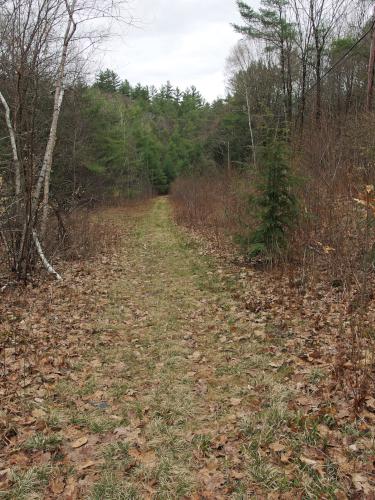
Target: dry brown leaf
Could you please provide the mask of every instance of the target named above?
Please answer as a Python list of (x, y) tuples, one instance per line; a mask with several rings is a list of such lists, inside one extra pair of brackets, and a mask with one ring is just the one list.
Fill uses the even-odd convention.
[(357, 491), (362, 492), (360, 491), (364, 492), (364, 494), (368, 495), (372, 492), (374, 492), (374, 489), (372, 489), (366, 477), (358, 473), (352, 474), (352, 477), (353, 484), (356, 490)]
[(63, 496), (64, 500), (75, 500), (77, 497), (76, 493), (77, 491), (77, 483), (76, 479), (72, 476), (69, 476), (67, 480), (65, 489), (63, 493)]
[(71, 444), (71, 447), (75, 449), (79, 448), (85, 445), (88, 441), (88, 438), (89, 437), (85, 436), (78, 439)]
[(289, 463), (290, 459), (292, 456), (292, 452), (290, 451), (287, 452), (282, 454), (280, 458), (281, 462), (284, 464), (285, 464)]
[(59, 477), (52, 480), (50, 488), (53, 494), (56, 495), (61, 495), (65, 489), (65, 482), (63, 478)]
[(95, 462), (91, 460), (88, 461), (78, 467), (78, 470), (81, 471), (85, 470), (92, 467), (96, 465), (97, 462)]
[(314, 467), (315, 467), (320, 464), (316, 461), (302, 455), (298, 458), (300, 458), (300, 461), (307, 465)]
[(279, 442), (276, 442), (271, 444), (270, 443), (269, 447), (272, 451), (276, 452), (280, 452), (285, 450), (285, 445)]

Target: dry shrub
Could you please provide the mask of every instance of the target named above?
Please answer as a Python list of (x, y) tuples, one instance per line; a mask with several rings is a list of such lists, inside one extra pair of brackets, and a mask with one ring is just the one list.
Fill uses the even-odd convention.
[(197, 230), (210, 233), (220, 247), (229, 239), (243, 230), (249, 223), (248, 199), (250, 195), (252, 182), (250, 174), (229, 173), (218, 171), (213, 171), (208, 175), (180, 178), (174, 183), (171, 196), (174, 206), (176, 219), (178, 223)]
[(295, 145), (294, 168), (302, 180), (299, 196), (301, 204), (301, 216), (294, 243), (294, 254), (301, 260), (304, 255), (304, 263), (310, 263), (310, 271), (321, 273), (323, 269), (327, 271), (331, 280), (341, 279), (347, 286), (353, 283), (354, 276), (359, 270), (363, 261), (366, 229), (363, 210), (354, 199), (360, 197), (366, 185), (375, 183), (375, 173), (373, 159), (374, 139), (369, 132), (374, 125), (373, 118), (366, 116), (344, 122), (338, 127), (336, 122), (324, 121), (320, 129), (313, 127), (305, 133), (303, 140)]
[[(331, 364), (337, 378), (337, 386), (352, 403), (358, 413), (374, 387), (375, 359), (375, 334), (372, 325), (375, 321), (375, 309), (373, 305), (373, 291), (375, 287), (375, 192), (366, 193), (375, 183), (375, 114), (360, 114), (339, 120), (335, 117), (323, 120), (320, 129), (313, 124), (305, 129), (303, 136), (292, 138), (292, 171), (298, 180), (297, 187), (300, 216), (290, 241), (291, 258), (285, 269), (299, 286), (302, 294), (307, 285), (310, 290), (326, 290), (328, 296), (333, 286), (342, 311), (342, 328), (335, 347), (336, 355)], [(185, 225), (211, 234), (220, 245), (233, 236), (251, 231), (255, 225), (248, 198), (254, 193), (254, 176), (249, 174), (213, 172), (202, 177), (180, 179), (175, 183), (172, 194), (177, 221)], [(362, 202), (368, 198), (368, 206)]]
[(114, 224), (107, 221), (100, 220), (99, 215), (87, 213), (79, 213), (69, 217), (67, 224), (67, 230), (69, 235), (68, 242), (64, 249), (64, 257), (67, 259), (80, 259), (93, 257), (98, 254), (108, 253), (119, 244), (120, 238), (119, 228)]
[(339, 389), (343, 391), (346, 396), (352, 403), (353, 409), (356, 414), (360, 413), (367, 399), (373, 395), (373, 389), (375, 381), (375, 343), (373, 326), (374, 318), (374, 314), (370, 312), (366, 311), (366, 307), (361, 307), (359, 311), (351, 315), (350, 319), (342, 324), (337, 347), (337, 353), (334, 366), (334, 373)]
[(47, 248), (48, 254), (54, 258), (58, 257), (64, 260), (73, 260), (88, 259), (100, 254), (108, 253), (120, 243), (121, 235), (118, 226), (103, 218), (100, 211), (90, 210), (87, 209), (74, 212), (63, 217), (59, 216), (51, 226), (47, 241), (51, 242)]

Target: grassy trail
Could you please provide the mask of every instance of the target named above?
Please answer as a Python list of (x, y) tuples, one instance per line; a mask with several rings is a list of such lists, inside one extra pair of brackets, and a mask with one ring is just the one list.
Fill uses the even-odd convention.
[[(121, 345), (117, 345), (116, 352), (105, 352), (107, 359), (105, 378), (113, 374), (112, 391), (121, 397), (121, 393), (131, 394), (127, 407), (134, 416), (130, 422), (130, 432), (136, 429), (137, 438), (132, 444), (139, 448), (138, 465), (126, 480), (142, 496), (147, 490), (147, 484), (152, 485), (150, 494), (162, 498), (176, 498), (191, 497), (196, 494), (214, 498), (224, 497), (231, 491), (241, 491), (242, 461), (235, 422), (244, 417), (252, 399), (248, 393), (249, 377), (247, 363), (239, 360), (251, 354), (253, 350), (247, 338), (237, 343), (231, 340), (233, 328), (238, 336), (246, 334), (246, 322), (237, 320), (235, 305), (208, 259), (198, 253), (173, 223), (167, 199), (159, 199), (137, 225), (132, 239), (125, 244), (123, 260), (126, 278), (118, 282), (113, 292), (113, 305), (110, 312), (120, 330), (125, 330)], [(124, 363), (126, 374), (115, 375), (117, 363)]]
[[(108, 276), (103, 276), (103, 288), (108, 300), (95, 319), (96, 341), (83, 358), (77, 357), (71, 377), (59, 378), (43, 408), (45, 429), (37, 435), (32, 435), (23, 447), (34, 454), (34, 463), (40, 464), (12, 481), (13, 489), (6, 498), (88, 498), (92, 500), (151, 499), (292, 498), (336, 498), (341, 485), (335, 468), (316, 471), (313, 461), (303, 462), (304, 449), (321, 446), (321, 437), (315, 427), (307, 427), (305, 420), (291, 410), (290, 402), (295, 395), (288, 388), (288, 364), (276, 363), (267, 336), (268, 325), (265, 319), (247, 311), (236, 297), (240, 291), (240, 272), (237, 281), (211, 257), (207, 257), (173, 221), (168, 198), (160, 198), (131, 215), (114, 212), (112, 216), (118, 225), (126, 225), (128, 229), (115, 267)], [(52, 454), (53, 468), (47, 470), (42, 464), (47, 452)]]

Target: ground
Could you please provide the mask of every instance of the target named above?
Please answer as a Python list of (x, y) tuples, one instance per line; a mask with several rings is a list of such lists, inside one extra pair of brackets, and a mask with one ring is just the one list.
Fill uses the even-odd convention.
[(1, 397), (4, 403), (0, 419), (0, 498), (15, 499), (40, 498), (141, 499), (300, 498), (373, 498), (372, 483), (374, 448), (371, 411), (366, 410), (366, 419), (352, 420), (346, 406), (332, 403), (323, 383), (329, 370), (330, 351), (314, 357), (321, 345), (306, 334), (294, 339), (290, 324), (297, 328), (303, 317), (294, 315), (291, 305), (285, 319), (276, 320), (283, 308), (282, 298), (274, 298), (280, 283), (263, 283), (268, 275), (234, 266), (208, 251), (197, 239), (174, 223), (169, 198), (159, 198), (138, 208), (108, 210), (101, 216), (119, 230), (120, 245), (88, 264), (73, 263), (62, 284), (50, 283), (19, 293), (9, 292), (2, 322), (3, 350)]

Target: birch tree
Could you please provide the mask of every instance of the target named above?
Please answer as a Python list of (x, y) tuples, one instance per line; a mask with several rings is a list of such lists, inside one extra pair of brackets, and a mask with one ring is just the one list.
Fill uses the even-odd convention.
[(246, 104), (246, 109), (248, 121), (251, 144), (253, 161), (254, 166), (256, 166), (256, 153), (253, 128), (252, 119), (250, 81), (251, 77), (250, 70), (252, 59), (251, 50), (249, 44), (245, 41), (241, 41), (234, 48), (231, 55), (228, 60), (228, 63), (232, 66), (234, 71), (238, 74), (242, 85), (242, 89), (244, 93)]
[(115, 18), (122, 21), (121, 8), (125, 2), (110, 0), (21, 0), (6, 0), (0, 4), (1, 47), (0, 52), (0, 102), (3, 109), (4, 121), (8, 135), (11, 158), (5, 180), (15, 201), (7, 227), (1, 227), (2, 237), (12, 255), (13, 271), (22, 279), (26, 280), (35, 263), (35, 255), (39, 255), (41, 261), (48, 271), (57, 276), (43, 250), (48, 231), (49, 219), (50, 183), (60, 115), (63, 104), (65, 88), (71, 77), (70, 71), (79, 52), (103, 39), (105, 31), (102, 20)]

